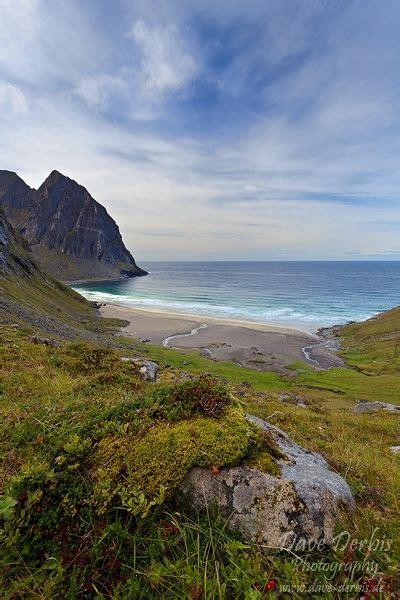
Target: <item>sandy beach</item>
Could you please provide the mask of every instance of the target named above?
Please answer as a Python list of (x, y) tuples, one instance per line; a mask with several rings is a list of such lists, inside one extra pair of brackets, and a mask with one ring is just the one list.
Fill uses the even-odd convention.
[(320, 338), (293, 328), (288, 328), (272, 324), (190, 315), (135, 308), (114, 304), (101, 304), (100, 311), (102, 316), (126, 320), (130, 323), (122, 329), (123, 335), (131, 335), (142, 341), (171, 348), (190, 349), (199, 349), (203, 355), (213, 360), (224, 360), (234, 362), (244, 367), (259, 370), (273, 370), (279, 372), (285, 371), (292, 363), (301, 360), (317, 368), (327, 368), (343, 365), (343, 361), (331, 351), (324, 346)]

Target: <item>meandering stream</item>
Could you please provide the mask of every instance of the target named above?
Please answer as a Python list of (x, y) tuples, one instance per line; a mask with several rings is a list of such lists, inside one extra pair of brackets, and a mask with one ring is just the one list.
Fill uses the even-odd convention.
[(169, 345), (170, 341), (176, 338), (187, 337), (194, 335), (195, 335), (200, 331), (198, 330), (204, 329), (208, 327), (207, 323), (203, 323), (198, 326), (192, 329), (189, 333), (183, 334), (177, 334), (170, 336), (169, 336), (162, 341), (162, 346), (166, 347), (170, 347)]

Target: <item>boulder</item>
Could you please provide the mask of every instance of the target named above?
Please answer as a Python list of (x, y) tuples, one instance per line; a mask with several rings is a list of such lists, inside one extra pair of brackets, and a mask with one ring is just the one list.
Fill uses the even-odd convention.
[(383, 410), (391, 412), (398, 412), (400, 415), (400, 406), (388, 403), (382, 402), (371, 402), (361, 401), (356, 404), (354, 408), (354, 412), (359, 414)]
[(291, 440), (282, 430), (249, 414), (247, 419), (270, 433), (283, 457), (275, 460), (281, 471), (281, 477), (245, 465), (217, 470), (198, 468), (192, 469), (181, 485), (180, 492), (197, 512), (214, 505), (228, 518), (230, 526), (242, 533), (245, 539), (257, 542), (267, 547), (284, 548), (310, 549), (317, 544), (333, 544), (334, 528), (340, 509), (353, 510), (355, 505), (353, 496), (347, 483), (340, 475), (331, 470), (328, 464), (322, 456), (306, 450)]
[(29, 338), (29, 341), (35, 344), (41, 344), (52, 347), (57, 348), (61, 346), (61, 343), (53, 339), (49, 338), (45, 338), (34, 335)]
[(301, 408), (307, 408), (307, 403), (306, 405), (305, 400), (302, 396), (298, 395), (289, 394), (285, 393), (280, 393), (279, 398), (281, 401), (293, 404)]
[(147, 381), (155, 382), (157, 378), (158, 367), (159, 368), (158, 364), (152, 361), (141, 358), (136, 358), (122, 357), (121, 359), (124, 361), (128, 361), (137, 366), (144, 380)]

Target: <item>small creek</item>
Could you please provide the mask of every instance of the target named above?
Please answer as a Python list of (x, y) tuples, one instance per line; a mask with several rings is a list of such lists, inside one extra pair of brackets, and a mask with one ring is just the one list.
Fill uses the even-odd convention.
[(204, 329), (208, 327), (207, 323), (202, 323), (202, 324), (192, 329), (189, 333), (181, 334), (177, 334), (169, 336), (162, 341), (162, 346), (166, 347), (170, 347), (169, 344), (173, 339), (195, 335), (202, 329)]

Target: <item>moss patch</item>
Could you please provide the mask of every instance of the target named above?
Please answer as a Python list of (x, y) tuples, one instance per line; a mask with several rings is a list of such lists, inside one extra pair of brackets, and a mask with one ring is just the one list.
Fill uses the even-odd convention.
[(278, 465), (268, 451), (262, 451), (256, 455), (246, 460), (245, 462), (248, 466), (259, 470), (266, 473), (279, 477), (281, 473), (281, 471)]
[(287, 458), (279, 449), (272, 435), (269, 431), (262, 430), (253, 425), (253, 443), (247, 454), (247, 458), (243, 462), (250, 467), (258, 469), (263, 472), (276, 476), (280, 476), (281, 472), (276, 460)]
[(96, 467), (95, 478), (104, 485), (122, 485), (125, 491), (133, 490), (144, 494), (147, 501), (151, 501), (163, 491), (168, 496), (179, 485), (192, 467), (228, 466), (238, 463), (248, 452), (251, 429), (245, 420), (243, 412), (236, 408), (229, 408), (223, 418), (217, 419), (211, 417), (197, 416), (173, 424), (159, 423), (142, 437), (128, 435), (120, 437), (107, 437), (100, 442), (94, 457)]

